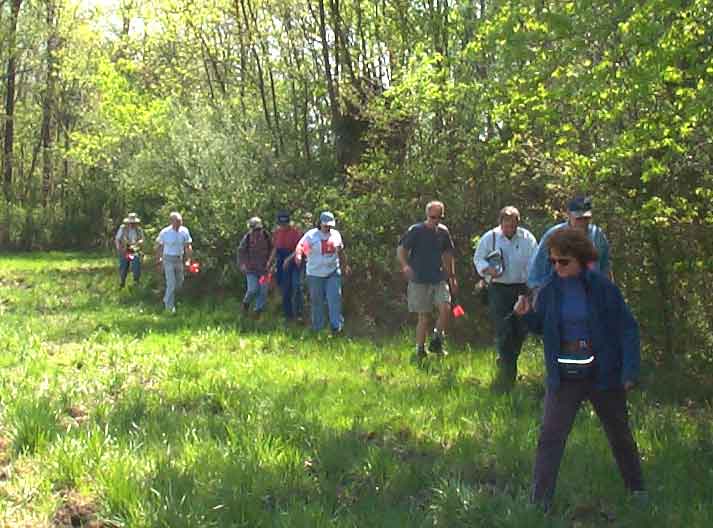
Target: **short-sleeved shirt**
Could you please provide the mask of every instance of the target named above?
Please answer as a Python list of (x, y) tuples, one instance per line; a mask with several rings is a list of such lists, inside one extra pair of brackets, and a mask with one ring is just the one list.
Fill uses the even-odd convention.
[(344, 247), (341, 235), (336, 229), (331, 229), (329, 234), (325, 235), (318, 227), (308, 230), (299, 242), (302, 247), (302, 250), (307, 257), (306, 275), (320, 277), (327, 277), (335, 273), (341, 273), (338, 251)]
[(277, 228), (273, 233), (272, 242), (273, 246), (279, 250), (287, 250), (291, 252), (294, 251), (303, 234), (300, 230), (291, 226), (288, 228)]
[(134, 244), (140, 240), (144, 237), (142, 229), (139, 227), (132, 227), (126, 226), (122, 224), (119, 228), (115, 236), (115, 240), (120, 243), (129, 245)]
[(442, 255), (447, 252), (453, 252), (455, 247), (448, 228), (442, 224), (438, 224), (435, 229), (428, 227), (424, 222), (411, 225), (399, 242), (400, 246), (409, 251), (408, 262), (414, 273), (413, 283), (437, 283), (447, 279), (447, 273), (443, 270), (442, 261)]
[(183, 256), (184, 250), (184, 246), (193, 242), (189, 230), (184, 226), (180, 226), (178, 230), (174, 230), (173, 226), (169, 225), (161, 230), (156, 240), (157, 243), (163, 246), (163, 256)]

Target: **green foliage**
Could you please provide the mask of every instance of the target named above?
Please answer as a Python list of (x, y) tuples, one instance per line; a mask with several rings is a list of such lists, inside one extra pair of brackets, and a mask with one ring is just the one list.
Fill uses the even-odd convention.
[[(439, 198), (447, 203), (447, 221), (459, 250), (459, 270), (469, 270), (472, 241), (492, 225), (501, 206), (515, 204), (537, 237), (558, 218), (568, 197), (577, 192), (594, 194), (596, 218), (612, 242), (616, 278), (639, 313), (658, 354), (672, 358), (686, 348), (710, 355), (711, 309), (693, 285), (713, 280), (708, 267), (690, 264), (712, 260), (711, 227), (713, 69), (711, 0), (542, 3), (534, 0), (439, 3), (312, 2), (284, 0), (125, 2), (90, 11), (69, 0), (58, 0), (57, 28), (46, 25), (45, 3), (23, 2), (18, 33), (18, 76), (12, 200), (0, 203), (0, 241), (7, 247), (88, 247), (106, 244), (128, 210), (139, 212), (150, 235), (157, 233), (171, 210), (181, 210), (196, 240), (196, 251), (217, 282), (232, 282), (230, 262), (246, 219), (256, 213), (269, 221), (284, 207), (306, 228), (320, 209), (334, 210), (356, 263), (355, 288), (379, 284), (373, 303), (361, 298), (355, 308), (368, 318), (386, 318), (402, 294), (403, 284), (393, 276), (394, 245), (407, 226), (420, 219), (426, 201)], [(55, 98), (48, 100), (46, 39), (57, 33)], [(47, 103), (51, 109), (52, 146), (45, 152), (36, 143)], [(8, 17), (0, 17), (0, 36), (9, 41)], [(474, 277), (462, 272), (466, 292)], [(6, 62), (9, 53), (0, 45), (0, 61)]]

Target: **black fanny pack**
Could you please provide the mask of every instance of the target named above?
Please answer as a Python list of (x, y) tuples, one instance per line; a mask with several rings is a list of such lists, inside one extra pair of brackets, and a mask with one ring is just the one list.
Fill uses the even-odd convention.
[(573, 381), (589, 379), (593, 377), (595, 369), (595, 358), (592, 352), (590, 343), (584, 339), (576, 342), (563, 342), (560, 348), (560, 352), (557, 357), (557, 361), (560, 377), (563, 380)]

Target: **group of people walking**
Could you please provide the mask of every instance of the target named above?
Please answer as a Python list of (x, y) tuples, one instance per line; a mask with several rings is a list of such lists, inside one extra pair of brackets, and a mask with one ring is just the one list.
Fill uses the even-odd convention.
[[(325, 327), (325, 309), (332, 334), (340, 334), (343, 328), (341, 275), (351, 273), (341, 235), (337, 229), (335, 216), (327, 210), (319, 215), (318, 225), (304, 233), (292, 223), (288, 212), (279, 212), (276, 219), (277, 226), (271, 234), (265, 229), (261, 218), (253, 217), (248, 220), (248, 229), (237, 245), (237, 266), (246, 277), (246, 291), (242, 301), (243, 312), (247, 314), (251, 311), (258, 318), (267, 304), (268, 288), (274, 279), (281, 291), (283, 314), (288, 321), (303, 317), (304, 308), (302, 288), (303, 274), (309, 291), (312, 327), (316, 332)], [(169, 225), (162, 229), (156, 239), (156, 262), (162, 268), (165, 279), (164, 307), (167, 312), (176, 313), (176, 293), (184, 283), (184, 269), (188, 264), (192, 255), (192, 240), (189, 230), (184, 226), (180, 212), (171, 212)], [(119, 261), (120, 288), (124, 288), (129, 268), (133, 272), (135, 284), (140, 281), (142, 249), (145, 240), (138, 215), (130, 213), (119, 228), (114, 239)]]
[[(473, 256), (473, 264), (485, 287), (490, 316), (495, 326), (498, 373), (494, 386), (508, 391), (517, 378), (517, 359), (528, 331), (543, 335), (546, 388), (543, 418), (536, 452), (533, 482), (532, 501), (546, 509), (550, 508), (564, 448), (578, 410), (584, 400), (590, 400), (603, 426), (627, 489), (640, 500), (646, 500), (639, 453), (629, 424), (626, 395), (636, 384), (639, 376), (640, 350), (638, 325), (613, 280), (609, 259), (609, 245), (603, 231), (592, 223), (592, 202), (586, 197), (575, 197), (568, 203), (567, 221), (549, 228), (538, 243), (532, 233), (520, 226), (520, 213), (514, 206), (506, 206), (499, 212), (498, 225), (481, 235)], [(444, 223), (445, 207), (441, 201), (427, 203), (425, 220), (411, 226), (399, 242), (398, 257), (402, 272), (409, 282), (407, 292), (409, 311), (417, 313), (415, 361), (421, 365), (427, 356), (426, 337), (431, 333), (427, 352), (444, 355), (444, 339), (453, 297), (458, 294), (453, 239)], [(435, 311), (439, 315), (431, 331), (430, 316)]]
[[(520, 226), (520, 213), (513, 205), (501, 209), (497, 225), (481, 236), (473, 255), (473, 264), (481, 283), (495, 329), (497, 372), (494, 387), (507, 392), (517, 380), (517, 362), (528, 331), (543, 335), (546, 388), (543, 418), (536, 453), (532, 501), (549, 509), (564, 448), (581, 402), (589, 399), (605, 430), (616, 461), (628, 490), (638, 497), (645, 496), (639, 454), (629, 425), (626, 394), (638, 383), (640, 352), (638, 325), (613, 280), (609, 258), (609, 244), (602, 230), (592, 223), (592, 200), (578, 195), (567, 204), (567, 220), (546, 230), (539, 243), (531, 232)], [(343, 331), (341, 276), (351, 272), (333, 213), (321, 212), (317, 226), (303, 233), (291, 223), (288, 212), (278, 213), (276, 230), (268, 234), (260, 217), (249, 218), (247, 231), (238, 244), (238, 265), (248, 282), (242, 308), (258, 315), (265, 309), (268, 285), (274, 277), (282, 293), (282, 311), (288, 320), (302, 316), (302, 274), (309, 290), (312, 329), (319, 331), (328, 323), (334, 335)], [(408, 311), (417, 314), (415, 362), (421, 366), (430, 354), (446, 356), (445, 338), (454, 298), (459, 292), (454, 255), (455, 245), (445, 222), (445, 206), (440, 200), (427, 203), (424, 220), (409, 227), (398, 242), (397, 258), (406, 282)], [(184, 260), (192, 253), (192, 239), (179, 214), (173, 212), (170, 224), (157, 236), (157, 260), (163, 267), (166, 285), (164, 304), (167, 311), (175, 312), (175, 291), (182, 285)], [(123, 288), (130, 267), (137, 282), (140, 276), (140, 252), (143, 237), (138, 218), (133, 212), (125, 220), (115, 237), (120, 263), (120, 284)]]
[(336, 219), (330, 211), (324, 211), (319, 216), (318, 225), (304, 233), (292, 224), (288, 212), (280, 212), (277, 216), (277, 226), (271, 235), (266, 232), (260, 217), (253, 217), (248, 222), (249, 231), (242, 237), (238, 247), (238, 266), (245, 275), (247, 283), (246, 293), (243, 299), (243, 312), (248, 313), (252, 303), (254, 312), (258, 316), (265, 308), (269, 284), (274, 276), (282, 295), (282, 310), (287, 321), (303, 316), (302, 269), (305, 269), (305, 279), (310, 297), (312, 330), (319, 331), (325, 327), (325, 307), (332, 334), (340, 334), (343, 328), (341, 275), (350, 273), (341, 233), (336, 228)]

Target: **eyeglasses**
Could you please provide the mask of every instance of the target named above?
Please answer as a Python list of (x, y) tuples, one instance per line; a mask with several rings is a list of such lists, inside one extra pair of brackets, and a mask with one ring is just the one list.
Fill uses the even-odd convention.
[(440, 216), (436, 216), (428, 215), (428, 217), (429, 219), (438, 220), (442, 219), (443, 217), (439, 215)]
[(567, 266), (575, 259), (569, 258), (550, 258), (550, 263), (554, 266), (558, 265), (563, 266)]

